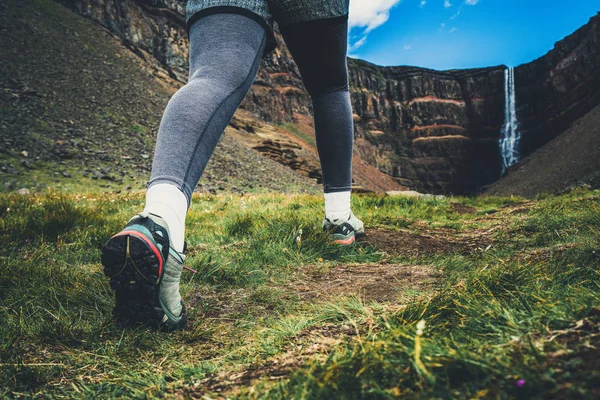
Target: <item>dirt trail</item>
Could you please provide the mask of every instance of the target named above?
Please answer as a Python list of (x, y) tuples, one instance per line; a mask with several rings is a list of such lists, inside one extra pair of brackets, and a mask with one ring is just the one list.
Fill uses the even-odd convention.
[[(385, 259), (379, 263), (339, 264), (332, 267), (318, 264), (302, 267), (288, 283), (275, 289), (282, 289), (282, 295), (296, 297), (303, 303), (318, 305), (336, 301), (344, 297), (355, 297), (361, 300), (368, 310), (373, 301), (388, 309), (400, 309), (410, 303), (434, 295), (438, 289), (444, 273), (431, 265), (390, 262)], [(417, 222), (408, 229), (395, 230), (378, 228), (368, 229), (365, 237), (360, 240), (361, 245), (373, 246), (391, 259), (395, 257), (420, 257), (434, 255), (468, 254), (479, 251), (487, 251), (494, 243), (494, 233), (503, 227), (504, 213), (522, 213), (535, 205), (532, 201), (509, 205), (476, 218), (476, 220), (491, 222), (486, 228), (460, 230), (434, 227)], [(323, 326), (312, 326), (291, 337), (282, 354), (235, 371), (224, 371), (203, 381), (198, 387), (188, 389), (180, 395), (193, 397), (207, 390), (221, 394), (225, 398), (261, 379), (276, 381), (284, 379), (313, 360), (325, 360), (332, 349), (344, 342), (359, 340), (356, 326), (327, 324)], [(239, 304), (235, 305), (231, 302), (231, 296), (241, 296), (239, 292), (233, 293), (212, 293), (212, 300), (217, 302), (222, 318), (224, 309), (228, 315), (245, 312)], [(466, 205), (454, 204), (454, 211), (462, 215), (473, 214), (478, 210)], [(361, 329), (369, 327), (369, 318), (361, 322)]]
[(372, 301), (404, 304), (416, 295), (432, 291), (442, 274), (430, 266), (393, 264), (382, 263), (378, 264), (361, 264), (339, 265), (322, 273), (313, 266), (306, 268), (305, 277), (285, 286), (296, 293), (305, 301), (312, 301), (325, 300), (343, 296), (356, 296), (367, 302)]
[[(304, 302), (316, 304), (323, 303), (347, 296), (358, 296), (368, 308), (370, 302), (374, 301), (390, 309), (398, 309), (415, 300), (434, 293), (443, 274), (431, 266), (421, 265), (403, 265), (383, 262), (378, 264), (359, 264), (339, 265), (326, 270), (321, 266), (306, 266), (296, 278), (284, 286), (286, 293), (295, 294)], [(249, 365), (239, 371), (225, 371), (204, 381), (197, 387), (191, 387), (180, 395), (194, 397), (208, 390), (214, 393), (222, 393), (224, 398), (236, 393), (240, 388), (249, 387), (255, 381), (266, 377), (272, 381), (284, 379), (308, 363), (318, 359), (324, 361), (332, 350), (343, 342), (355, 340), (357, 335), (356, 326), (328, 324), (323, 326), (312, 326), (300, 332), (289, 340), (285, 347), (287, 350), (282, 354), (259, 363)], [(241, 312), (242, 310), (234, 307), (228, 311)], [(361, 323), (368, 327), (368, 320)]]
[(492, 243), (491, 234), (494, 230), (459, 232), (449, 229), (425, 229), (420, 232), (416, 232), (414, 230), (395, 230), (377, 229), (369, 230), (367, 236), (360, 242), (372, 245), (378, 249), (390, 255), (399, 256), (417, 257), (429, 254), (448, 254), (453, 253), (464, 254), (468, 254), (475, 251), (483, 251)]
[[(373, 301), (388, 309), (399, 309), (416, 300), (432, 295), (436, 292), (443, 273), (430, 265), (417, 265), (393, 263), (385, 260), (379, 263), (341, 264), (331, 267), (324, 265), (309, 265), (301, 268), (289, 282), (282, 287), (282, 295), (297, 297), (302, 303), (313, 304), (327, 303), (345, 297), (357, 297), (368, 307)], [(310, 361), (326, 358), (331, 350), (343, 342), (355, 340), (357, 332), (355, 326), (327, 324), (323, 326), (312, 326), (291, 337), (282, 354), (236, 371), (224, 371), (203, 381), (196, 387), (190, 387), (180, 395), (194, 397), (208, 390), (214, 393), (221, 393), (224, 399), (242, 389), (251, 385), (255, 381), (266, 377), (272, 381), (284, 379)], [(416, 256), (459, 253), (483, 249), (491, 243), (491, 231), (462, 233), (449, 229), (428, 229), (421, 227), (421, 232), (378, 229), (370, 229), (360, 243), (374, 246), (389, 256)], [(244, 312), (243, 303), (230, 300), (248, 295), (236, 288), (235, 293), (224, 292), (207, 294), (219, 311), (219, 315), (213, 315), (209, 312), (205, 317), (226, 318)], [(463, 211), (472, 212), (467, 206)], [(368, 320), (361, 323), (368, 327)]]

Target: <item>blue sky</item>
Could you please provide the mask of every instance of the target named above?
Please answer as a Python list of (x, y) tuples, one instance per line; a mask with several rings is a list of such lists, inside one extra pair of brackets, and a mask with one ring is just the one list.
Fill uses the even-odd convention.
[(554, 43), (578, 29), (600, 10), (600, 0), (350, 0), (351, 7), (350, 18), (349, 55), (380, 65), (409, 65), (441, 70), (457, 68), (483, 67), (497, 65), (515, 66), (532, 61), (553, 48)]

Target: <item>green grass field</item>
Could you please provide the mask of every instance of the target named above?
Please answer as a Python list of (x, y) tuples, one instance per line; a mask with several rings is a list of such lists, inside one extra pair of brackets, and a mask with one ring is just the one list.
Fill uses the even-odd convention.
[(367, 224), (367, 238), (352, 248), (331, 246), (320, 229), (322, 200), (315, 196), (255, 195), (196, 196), (188, 221), (188, 266), (199, 272), (184, 274), (182, 292), (191, 317), (189, 330), (172, 334), (116, 324), (111, 315), (114, 299), (99, 262), (100, 248), (144, 204), (142, 195), (87, 194), (0, 195), (0, 397), (151, 397), (308, 399), (355, 398), (598, 398), (600, 390), (600, 191), (581, 191), (529, 201), (517, 198), (452, 198), (437, 200), (355, 195), (352, 208)]

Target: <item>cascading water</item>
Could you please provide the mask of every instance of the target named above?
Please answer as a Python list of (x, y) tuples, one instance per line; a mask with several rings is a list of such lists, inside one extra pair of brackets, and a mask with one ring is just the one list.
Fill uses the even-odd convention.
[(516, 112), (516, 98), (515, 89), (514, 68), (510, 67), (505, 72), (505, 117), (504, 124), (501, 131), (501, 135), (500, 146), (503, 164), (502, 169), (502, 174), (509, 167), (518, 162), (520, 157), (519, 150), (520, 135), (518, 122)]

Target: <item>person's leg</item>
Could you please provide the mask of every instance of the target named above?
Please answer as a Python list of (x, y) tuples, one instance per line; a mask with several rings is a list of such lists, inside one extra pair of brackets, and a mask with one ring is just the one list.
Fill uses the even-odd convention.
[(183, 247), (185, 216), (194, 190), (225, 128), (254, 81), (265, 45), (266, 35), (263, 27), (253, 19), (237, 14), (214, 14), (202, 18), (190, 28), (190, 75), (188, 84), (179, 90), (169, 102), (160, 125), (146, 204), (146, 211), (162, 216), (169, 224), (174, 247), (181, 252)]
[(239, 14), (215, 14), (203, 17), (196, 21), (190, 30), (190, 78), (188, 83), (173, 96), (165, 110), (159, 131), (145, 210), (129, 221), (124, 230), (111, 238), (102, 249), (102, 265), (116, 296), (115, 313), (124, 319), (145, 322), (154, 322), (162, 328), (172, 330), (185, 328), (186, 315), (179, 291), (179, 283), (184, 261), (183, 242), (185, 217), (193, 191), (222, 133), (255, 79), (265, 44), (265, 29), (253, 19)]
[[(350, 199), (352, 183), (352, 159), (354, 132), (352, 113), (348, 84), (348, 75), (346, 58), (348, 23), (345, 17), (301, 23), (281, 28), (284, 39), (299, 69), (305, 86), (311, 97), (313, 107), (316, 139), (323, 177), (326, 221), (336, 225), (352, 220), (355, 233), (361, 235), (364, 231), (361, 222), (353, 217), (350, 207)], [(353, 242), (354, 234), (348, 233), (338, 237), (340, 243)]]

